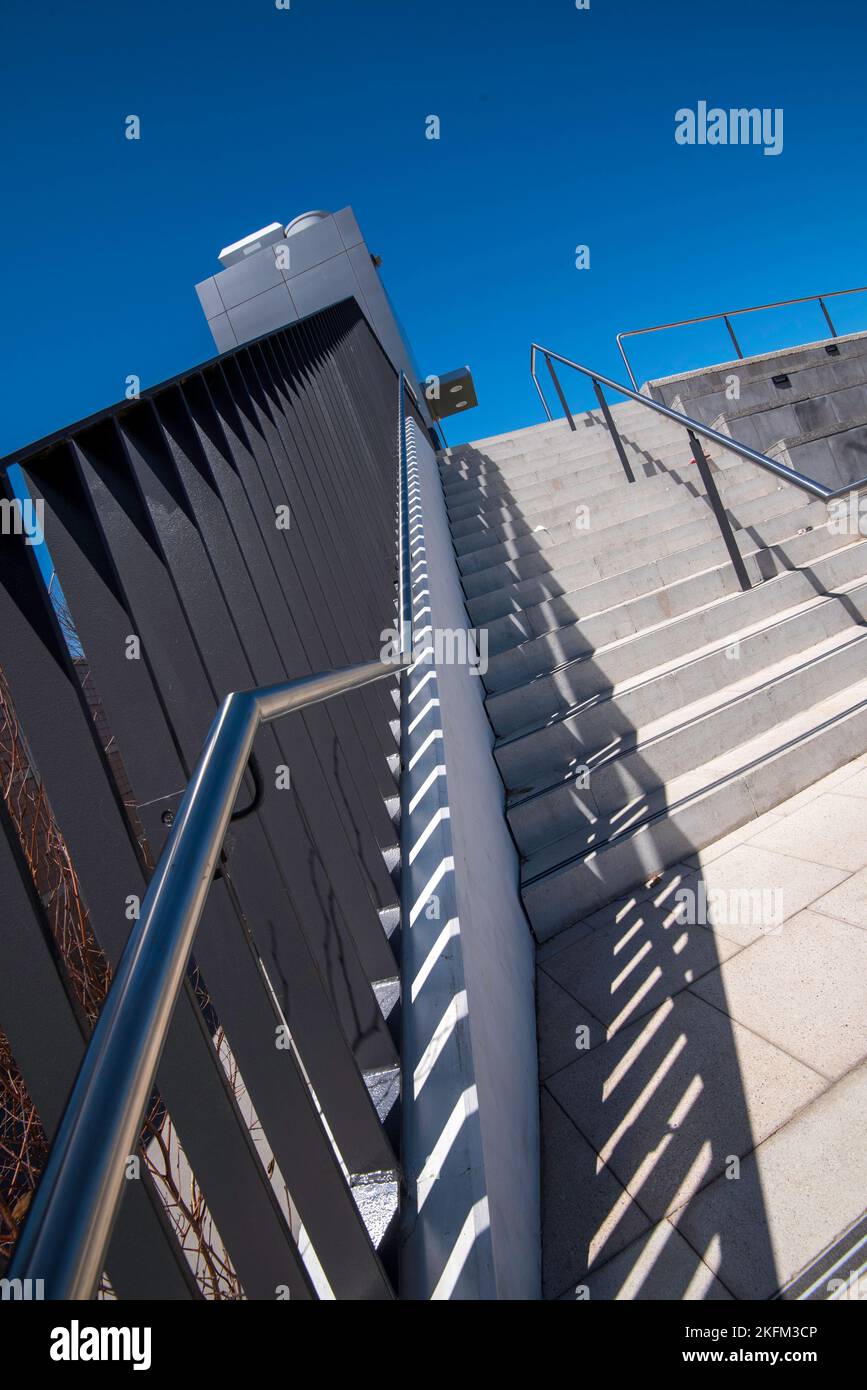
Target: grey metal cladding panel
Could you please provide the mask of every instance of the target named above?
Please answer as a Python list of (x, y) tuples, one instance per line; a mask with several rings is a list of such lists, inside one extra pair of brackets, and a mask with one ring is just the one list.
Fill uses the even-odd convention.
[[(323, 622), (322, 571), (327, 560), (330, 564), (331, 541), (324, 552), (317, 552), (308, 534), (298, 526), (298, 512), (290, 533), (284, 533), (284, 545), (277, 559), (283, 561), (281, 571), (291, 606), (313, 669), (326, 669), (347, 662), (346, 649), (342, 639), (340, 623)], [(235, 408), (243, 422), (243, 429), (272, 508), (289, 503), (286, 481), (281, 477), (264, 431), (265, 414), (251, 397), (247, 382), (258, 395), (260, 390), (258, 378), (247, 360), (243, 364), (243, 372), (237, 358), (225, 363), (225, 375)], [(383, 756), (394, 750), (394, 740), (388, 735), (382, 741)], [(385, 795), (393, 795), (392, 785), (385, 777)], [(279, 454), (282, 447), (277, 439), (274, 451)], [(382, 784), (383, 775), (380, 771), (378, 784)], [(293, 457), (298, 452), (293, 445)]]
[[(380, 633), (388, 621), (386, 601), (381, 603), (373, 620), (367, 599), (360, 600), (358, 576), (346, 568), (344, 550), (350, 542), (346, 523), (335, 529), (334, 517), (338, 501), (336, 490), (324, 491), (323, 474), (326, 468), (312, 408), (309, 389), (301, 389), (301, 375), (294, 369), (288, 372), (292, 385), (273, 411), (283, 448), (274, 454), (285, 486), (293, 501), (293, 514), (299, 518), (298, 531), (313, 558), (320, 556), (315, 575), (322, 595), (315, 602), (322, 631), (333, 630), (343, 646), (338, 662), (367, 659), (381, 647)], [(262, 348), (265, 361), (263, 379), (270, 392), (281, 390), (272, 373), (273, 357)], [(394, 750), (393, 740), (389, 749), (387, 732), (379, 733), (384, 754)], [(375, 701), (382, 696), (374, 687), (369, 699)], [(341, 545), (334, 546), (335, 530), (341, 535)], [(362, 602), (369, 610), (364, 617)]]
[[(334, 666), (300, 580), (293, 553), (296, 538), (291, 531), (278, 530), (274, 523), (276, 498), (269, 493), (248, 446), (243, 425), (229, 391), (224, 373), (211, 370), (205, 374), (205, 382), (218, 414), (232, 461), (231, 468), (222, 470), (224, 498), (231, 507), (233, 469), (237, 470), (243, 493), (234, 512), (239, 518), (234, 525), (245, 554), (268, 559), (276, 588), (271, 610), (277, 609), (272, 623), (290, 678)], [(343, 748), (368, 745), (359, 730), (353, 733), (349, 722), (344, 716), (347, 701), (337, 700), (307, 711), (304, 718), (317, 716), (321, 708), (330, 718)], [(379, 757), (371, 761), (374, 788), (382, 798), (395, 795), (396, 787), (387, 766)], [(256, 524), (251, 538), (243, 527), (244, 510), (248, 505)], [(261, 595), (267, 594), (267, 579), (260, 576), (256, 581)]]
[(224, 309), (230, 311), (240, 304), (280, 284), (284, 278), (278, 266), (274, 247), (266, 247), (232, 266), (217, 273), (213, 279)]
[[(49, 929), (4, 802), (0, 799), (0, 949), (4, 965), (0, 973), (0, 1022), (48, 1140), (52, 1140), (84, 1054), (85, 1041), (48, 943)], [(106, 1262), (112, 1284), (120, 1299), (186, 1299), (196, 1295), (191, 1273), (145, 1170), (140, 1181), (127, 1183)]]
[[(76, 869), (95, 934), (112, 965), (116, 965), (129, 932), (124, 903), (131, 893), (143, 897), (144, 885), (124, 819), (75, 676), (31, 550), (20, 537), (0, 537), (0, 656), (18, 712), (26, 710), (25, 734)], [(277, 1283), (287, 1283), (300, 1298), (310, 1297), (308, 1281), (264, 1170), (207, 1033), (194, 997), (186, 984), (181, 992), (158, 1071), (157, 1084), (176, 1125), (180, 1139), (249, 1297), (272, 1297)]]
[(363, 237), (352, 208), (347, 206), (334, 214), (333, 219), (337, 227), (344, 246), (348, 249), (363, 242)]
[(148, 665), (152, 669), (187, 773), (194, 767), (218, 702), (206, 675), (169, 574), (162, 559), (146, 507), (131, 473), (114, 420), (103, 426), (75, 438), (72, 447), (77, 466), (119, 586), (123, 606), (130, 614), (133, 632), (140, 637)]
[[(231, 691), (255, 685), (250, 667), (239, 645), (236, 628), (168, 452), (167, 442), (144, 404), (123, 416), (122, 432), (167, 565), (196, 639), (196, 644), (220, 698)], [(351, 1018), (354, 1010), (362, 1037), (380, 1038), (380, 1016), (368, 981), (393, 975), (393, 969), (364, 976), (323, 862), (323, 852), (331, 859), (331, 846), (319, 847), (299, 816), (294, 793), (275, 789), (273, 770), (265, 778), (273, 795), (267, 798), (259, 819), (274, 823), (273, 838), (283, 854), (293, 853), (292, 894), (299, 908), (298, 917), (318, 945), (327, 977), (334, 976), (335, 988), (347, 990)], [(264, 767), (271, 769), (284, 762), (272, 727), (261, 730), (256, 744)], [(364, 941), (379, 957), (384, 954), (376, 937)], [(338, 888), (345, 882), (345, 874), (338, 881)]]
[[(232, 470), (228, 446), (199, 377), (186, 381), (182, 391), (201, 447), (223, 501), (237, 546), (248, 568), (268, 627), (269, 638), (260, 655), (275, 673), (264, 677), (262, 683), (284, 680), (302, 673), (300, 645), (290, 612), (281, 593), (257, 523), (236, 473)], [(395, 834), (357, 736), (352, 737), (340, 700), (313, 707), (299, 715), (300, 727), (306, 730), (325, 779), (331, 782), (335, 803), (371, 875), (385, 874), (381, 849), (394, 845)], [(360, 827), (353, 811), (358, 801), (369, 824)], [(350, 779), (345, 785), (336, 768), (346, 760)], [(262, 524), (275, 532), (274, 515), (262, 517)], [(294, 720), (286, 726), (294, 731), (297, 726)], [(397, 793), (392, 781), (391, 794)]]
[(416, 376), (407, 349), (376, 270), (364, 247), (355, 247), (347, 253), (365, 299), (372, 324), (391, 360), (406, 371), (411, 379)]
[(371, 596), (374, 641), (390, 616), (389, 608), (393, 593), (393, 564), (387, 546), (394, 519), (388, 516), (394, 504), (394, 476), (384, 477), (374, 469), (373, 451), (382, 446), (372, 414), (362, 423), (351, 407), (349, 389), (337, 356), (339, 347), (323, 338), (320, 326), (312, 322), (299, 325), (298, 338), (308, 344), (309, 376), (312, 396), (318, 404), (327, 453), (327, 470), (331, 480), (330, 493), (343, 509), (347, 559), (353, 573), (365, 576), (364, 591)]
[[(372, 587), (366, 563), (352, 563), (353, 554), (358, 558), (358, 543), (374, 500), (371, 494), (355, 494), (345, 476), (342, 448), (334, 448), (333, 415), (314, 408), (319, 387), (317, 373), (326, 357), (307, 347), (302, 352), (303, 374), (294, 359), (291, 346), (280, 336), (261, 346), (272, 384), (280, 398), (278, 409), (286, 421), (297, 414), (294, 427), (303, 432), (307, 447), (294, 452), (289, 441), (286, 455), (292, 458), (293, 475), (320, 524), (317, 539), (324, 534), (325, 555), (330, 559), (330, 573), (320, 573), (324, 600), (328, 605), (328, 616), (320, 621), (320, 627), (339, 636), (343, 644), (335, 661), (368, 657), (381, 646), (381, 631), (389, 625), (392, 591), (387, 583)], [(349, 700), (355, 718), (365, 708), (376, 716), (372, 730), (382, 758), (380, 772), (385, 766), (385, 757), (396, 749), (384, 711), (393, 719), (394, 708), (385, 689), (373, 686)], [(367, 631), (354, 613), (362, 600), (367, 611)], [(305, 325), (290, 336), (297, 346), (302, 343)], [(340, 547), (330, 543), (334, 530), (342, 537)], [(303, 375), (307, 385), (303, 392), (293, 386)], [(365, 749), (370, 749), (370, 723), (366, 723)], [(335, 591), (328, 582), (333, 575), (339, 588)], [(396, 794), (393, 781), (388, 795)]]
[[(388, 514), (393, 511), (396, 456), (393, 436), (381, 453), (387, 458), (390, 454), (393, 474), (387, 481), (367, 475), (358, 467), (359, 433), (346, 424), (339, 433), (344, 418), (334, 393), (342, 382), (336, 359), (341, 336), (339, 331), (328, 333), (327, 349), (304, 347), (303, 360), (313, 363), (310, 374), (315, 395), (321, 396), (331, 445), (331, 458), (318, 483), (327, 482), (325, 511), (328, 516), (328, 496), (335, 495), (345, 503), (348, 515), (341, 529), (346, 553), (340, 556), (356, 588), (363, 573), (368, 577), (365, 587), (373, 597), (373, 611), (368, 607), (370, 630), (362, 642), (380, 644), (382, 632), (393, 623), (393, 573), (394, 534), (388, 523)], [(391, 727), (395, 714), (392, 688), (381, 683), (357, 694), (367, 697), (365, 704), (373, 713), (383, 752), (393, 754), (395, 746)], [(289, 342), (280, 334), (274, 341), (275, 348), (279, 345), (290, 385), (298, 365)], [(318, 340), (319, 317), (315, 323), (299, 326), (299, 334)], [(385, 521), (386, 535), (381, 557), (377, 555), (376, 525)], [(364, 321), (353, 303), (352, 314), (360, 324)], [(376, 559), (385, 563), (377, 580)], [(348, 616), (341, 612), (334, 619), (338, 623)], [(364, 451), (371, 442), (365, 433)], [(303, 340), (298, 336), (296, 346)]]
[(207, 321), (216, 346), (219, 352), (226, 352), (238, 346), (238, 340), (230, 322), (228, 314), (223, 313)]
[(110, 727), (118, 745), (154, 859), (160, 853), (169, 831), (162, 818), (165, 811), (176, 809), (191, 769), (181, 762), (154, 680), (147, 643), (138, 660), (125, 660), (126, 641), (136, 630), (97, 522), (89, 506), (85, 488), (71, 448), (66, 445), (23, 465), (31, 494), (44, 503), (46, 532), (51, 538), (51, 553), (79, 636)]
[[(290, 439), (284, 440), (296, 477), (307, 475), (302, 486), (310, 517), (322, 542), (327, 544), (335, 533), (342, 536), (342, 545), (330, 547), (331, 575), (338, 588), (331, 588), (331, 621), (338, 620), (344, 608), (350, 618), (346, 628), (347, 651), (352, 660), (369, 659), (380, 640), (380, 631), (387, 616), (388, 594), (385, 588), (377, 592), (366, 573), (367, 563), (362, 558), (363, 546), (359, 545), (359, 532), (376, 505), (376, 498), (357, 496), (353, 505), (346, 480), (342, 476), (327, 411), (319, 400), (315, 368), (306, 369), (307, 390), (293, 402), (285, 391), (278, 358), (272, 344), (262, 344), (261, 350), (266, 362), (268, 390), (277, 394), (275, 416), (278, 420), (294, 407), (301, 430), (305, 432), (307, 447), (292, 458)], [(354, 552), (355, 564), (348, 559)]]
[[(206, 438), (196, 434), (179, 390), (173, 388), (156, 399), (155, 408), (205, 548), (219, 574), (219, 582), (233, 618), (254, 686), (269, 685), (287, 679), (287, 673), (245, 560), (220, 497), (208, 477), (201, 451)], [(339, 894), (345, 888), (344, 907), (348, 910), (366, 888), (374, 910), (395, 903), (395, 890), (371, 833), (352, 807), (342, 836), (340, 818), (329, 788), (330, 774), (324, 775), (303, 720), (288, 719), (272, 724), (270, 731), (277, 753), (277, 764), (285, 762), (292, 770), (293, 791), (277, 790), (272, 776), (266, 777), (266, 796), (274, 798), (274, 817), (280, 819), (289, 799), (296, 793), (310, 821), (314, 839), (328, 868), (330, 882)], [(360, 874), (356, 852), (360, 847), (367, 872)], [(270, 741), (267, 735), (260, 740), (266, 746)]]
[(346, 254), (341, 254), (291, 279), (290, 283), (292, 296), (298, 315), (303, 317), (346, 298), (359, 296), (359, 286)]
[(344, 246), (333, 218), (326, 218), (305, 229), (295, 233), (280, 243), (281, 250), (289, 252), (289, 265), (282, 268), (283, 278), (291, 282), (292, 278), (344, 251)]
[[(320, 866), (327, 869), (334, 906), (343, 906), (353, 926), (352, 934), (369, 981), (392, 977), (397, 970), (370, 897), (372, 882), (365, 882), (351, 843), (337, 828), (333, 803), (321, 779), (310, 783), (305, 811), (310, 820), (312, 857), (308, 857), (308, 873)], [(268, 440), (272, 456), (282, 448), (269, 410), (267, 399), (250, 363), (247, 383), (258, 412), (264, 436)], [(303, 529), (303, 519), (297, 498), (289, 492), (283, 492), (297, 522), (296, 535)], [(338, 940), (342, 934), (342, 923), (336, 920), (331, 929), (331, 936)], [(394, 887), (388, 878), (387, 889), (390, 900), (394, 900)], [(286, 793), (277, 793), (285, 804), (290, 800)], [(364, 910), (365, 898), (370, 904), (369, 912)], [(346, 965), (350, 965), (350, 954), (346, 955)]]
[(280, 284), (238, 305), (228, 312), (229, 321), (239, 345), (293, 322), (299, 316), (287, 286), (281, 279)]
[(206, 318), (211, 319), (224, 313), (226, 307), (223, 302), (216, 284), (216, 278), (212, 276), (195, 285), (196, 291)]
[[(171, 787), (174, 802), (187, 781), (149, 673), (146, 644), (140, 661), (120, 659), (133, 622), (124, 607), (97, 529), (66, 451), (57, 450), (27, 473), (32, 492), (46, 501), (46, 528), (52, 539), (52, 554), (113, 733), (138, 799), (154, 797), (156, 804), (139, 807), (149, 834), (152, 849), (158, 853), (167, 832), (159, 816), (167, 801), (158, 798), (161, 787)], [(272, 1046), (263, 1046), (263, 1021), (270, 1008), (265, 987), (221, 879), (210, 891), (195, 946), (196, 961), (221, 1024), (225, 1027), (260, 1120), (270, 1113), (266, 1100), (285, 1073), (285, 1057)], [(335, 1040), (326, 1045), (326, 1059), (338, 1070), (335, 1079), (322, 1075), (318, 1064), (322, 1030), (319, 1024), (309, 1038), (305, 1026), (308, 1010), (295, 1008), (303, 987), (305, 1003), (309, 995), (333, 1030), (339, 1028), (315, 968), (302, 949), (291, 952), (290, 998), (281, 1001), (322, 1102), (332, 1101), (333, 1127), (348, 1159), (375, 1168), (389, 1167), (391, 1154), (358, 1072), (344, 1043), (344, 1057), (336, 1056)], [(349, 1085), (359, 1088), (370, 1112), (368, 1124), (362, 1115), (347, 1136), (343, 1122)], [(274, 1136), (268, 1135), (293, 1194), (293, 1152), (281, 1149)], [(273, 918), (273, 903), (244, 895), (245, 875), (242, 871), (237, 886), (248, 909), (262, 908)], [(219, 989), (227, 959), (234, 960), (230, 989)], [(284, 905), (281, 909), (284, 931), (300, 932)], [(242, 985), (254, 1006), (240, 1008)], [(304, 1223), (315, 1238), (314, 1213)], [(256, 887), (262, 888), (263, 877), (260, 865)]]
[[(97, 524), (117, 579), (120, 603), (129, 614), (131, 630), (139, 635), (184, 762), (181, 787), (197, 758), (215, 707), (215, 698), (138, 491), (129, 475), (114, 424), (110, 421), (72, 445)], [(292, 1019), (300, 1042), (308, 1043), (308, 1065), (343, 1152), (359, 1172), (388, 1165), (388, 1155), (382, 1132), (365, 1091), (357, 1087), (357, 1071), (341, 1031), (333, 1026), (341, 1007), (350, 1027), (358, 1022), (351, 998), (345, 999), (336, 972), (330, 981), (339, 1005), (324, 997), (323, 975), (310, 957), (258, 818), (252, 817), (234, 826), (228, 836), (232, 884), (248, 921), (257, 924), (264, 959), (285, 1016)], [(209, 965), (209, 949), (221, 950), (221, 935), (212, 936), (212, 927), (224, 921), (219, 906), (222, 886), (214, 885), (196, 943), (197, 960)], [(134, 735), (125, 736), (124, 711), (111, 707), (122, 749), (133, 751)], [(102, 670), (106, 700), (114, 693), (116, 672), (110, 681)], [(61, 581), (78, 594), (78, 579), (71, 573)], [(153, 750), (155, 759), (170, 756), (159, 740)]]

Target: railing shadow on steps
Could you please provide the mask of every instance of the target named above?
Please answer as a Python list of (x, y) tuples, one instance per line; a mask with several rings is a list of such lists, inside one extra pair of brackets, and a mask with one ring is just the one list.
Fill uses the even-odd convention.
[[(636, 854), (634, 890), (594, 915), (594, 932), (571, 948), (547, 957), (538, 972), (543, 1158), (543, 1297), (582, 1298), (598, 1279), (642, 1284), (641, 1298), (720, 1297), (711, 1267), (725, 1289), (734, 1261), (727, 1233), (714, 1231), (709, 1247), (695, 1247), (665, 1215), (679, 1199), (694, 1196), (717, 1177), (726, 1155), (749, 1153), (759, 1141), (750, 1111), (733, 1022), (721, 1011), (712, 1011), (684, 989), (684, 982), (710, 975), (723, 961), (715, 933), (702, 926), (676, 927), (676, 895), (682, 888), (697, 891), (703, 875), (693, 862), (697, 846), (678, 831), (668, 871), (644, 874)], [(751, 1232), (756, 1282), (773, 1287), (776, 1280), (775, 1258), (761, 1184), (753, 1172), (747, 1170), (738, 1186), (744, 1224)], [(638, 730), (610, 704), (611, 724), (593, 741), (606, 752), (633, 750)], [(509, 488), (508, 476), (480, 448), (452, 451), (503, 483), (503, 496), (516, 524), (521, 521), (521, 505)], [(592, 645), (576, 663), (593, 681), (602, 702), (611, 694), (612, 684)], [(625, 815), (638, 821), (651, 808), (646, 796), (638, 796), (610, 818), (612, 835)], [(589, 1049), (576, 1054), (575, 1023), (590, 1027)], [(652, 767), (639, 755), (635, 780), (653, 780)], [(578, 740), (575, 761), (593, 764), (593, 750)], [(532, 536), (536, 517), (526, 515), (527, 543), (543, 548)], [(516, 804), (504, 777), (507, 811)], [(673, 1127), (669, 1116), (681, 1112), (684, 1121)]]

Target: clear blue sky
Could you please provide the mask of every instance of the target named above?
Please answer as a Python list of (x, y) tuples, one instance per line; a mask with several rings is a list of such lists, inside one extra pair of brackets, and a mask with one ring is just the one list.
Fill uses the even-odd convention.
[[(218, 248), (273, 220), (286, 221), (306, 209), (353, 205), (424, 372), (472, 364), (481, 407), (448, 428), (450, 443), (532, 423), (541, 413), (526, 371), (531, 337), (622, 377), (612, 340), (616, 330), (733, 306), (867, 282), (864, 70), (867, 18), (858, 0), (729, 0), (709, 7), (682, 0), (593, 0), (585, 13), (570, 0), (292, 0), (289, 12), (266, 0), (154, 0), (132, 6), (95, 0), (76, 6), (50, 1), (7, 8), (4, 18), (2, 279), (3, 285), (2, 454), (119, 399), (132, 372), (149, 386), (214, 354), (193, 285), (217, 269)], [(704, 99), (712, 106), (784, 108), (784, 153), (768, 158), (759, 148), (681, 147), (674, 141), (674, 112)], [(724, 328), (642, 341), (634, 354), (642, 377), (726, 356)], [(744, 325), (749, 348), (813, 336), (820, 320), (817, 309)], [(867, 327), (866, 297), (837, 302), (841, 330)], [(577, 243), (591, 246), (591, 270), (573, 268)], [(124, 118), (140, 115), (142, 140), (124, 139)], [(424, 139), (426, 115), (441, 117), (441, 141)]]

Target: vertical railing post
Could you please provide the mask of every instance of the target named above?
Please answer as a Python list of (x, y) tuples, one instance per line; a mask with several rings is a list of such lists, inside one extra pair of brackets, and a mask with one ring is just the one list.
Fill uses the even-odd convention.
[(571, 430), (574, 432), (576, 429), (575, 423), (564, 394), (554, 369), (550, 356), (545, 353), (545, 359), (556, 390)]
[(721, 499), (707, 458), (702, 447), (693, 431), (689, 429), (688, 434), (695, 461), (722, 535), (742, 590), (747, 591), (752, 587), (745, 564), (727, 514)]
[(552, 422), (552, 416), (548, 404), (537, 377), (536, 370), (536, 348), (534, 343), (531, 348), (531, 376), (544, 409), (548, 422)]
[(593, 377), (593, 386), (609, 432), (613, 441), (628, 481), (634, 482), (635, 478), (619, 433), (614, 423), (608, 404), (598, 380)]
[(735, 348), (739, 360), (743, 358), (743, 353), (736, 337), (730, 321), (728, 315), (723, 315), (724, 321)]
[(832, 337), (836, 338), (838, 335), (831, 319), (823, 298), (824, 297), (819, 296), (818, 301), (830, 330)]

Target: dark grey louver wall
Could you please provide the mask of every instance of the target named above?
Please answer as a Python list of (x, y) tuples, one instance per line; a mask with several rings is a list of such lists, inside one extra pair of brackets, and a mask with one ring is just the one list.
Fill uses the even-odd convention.
[[(232, 690), (267, 684), (376, 656), (394, 612), (398, 378), (354, 301), (347, 301), (232, 352), (19, 456), (32, 494), (45, 503), (45, 536), (155, 859), (220, 699)], [(392, 1289), (371, 1246), (293, 1055), (275, 1046), (275, 1028), (284, 1018), (350, 1173), (395, 1170), (395, 1157), (359, 1074), (397, 1065), (394, 1042), (371, 985), (398, 975), (384, 923), (395, 921), (398, 898), (383, 857), (397, 839), (385, 802), (398, 794), (387, 758), (395, 755), (393, 686), (382, 683), (262, 729), (255, 748), (265, 790), (259, 811), (233, 825), (195, 946), (195, 962), (304, 1225), (338, 1297), (389, 1297)], [(72, 857), (99, 945), (115, 965), (127, 934), (126, 900), (143, 894), (146, 871), (30, 547), (8, 534), (0, 539), (0, 660), (36, 766)], [(210, 1041), (210, 1027), (189, 984), (179, 1003), (156, 1082), (248, 1297), (273, 1298), (279, 1285), (310, 1297), (309, 1281)], [(46, 925), (7, 817), (0, 856), (4, 901), (16, 906), (0, 920), (0, 1022), (50, 1135), (72, 1078), (83, 1040), (48, 947)], [(161, 1296), (190, 1290), (149, 1184), (131, 1184), (112, 1246), (109, 1273), (120, 1295)], [(38, 1029), (57, 1031), (58, 1048), (39, 1048)], [(279, 1014), (260, 975), (258, 956), (278, 997)], [(277, 768), (290, 769), (291, 790), (277, 788)], [(280, 507), (291, 509), (289, 530), (276, 525)], [(140, 658), (128, 659), (129, 637), (139, 638)]]

